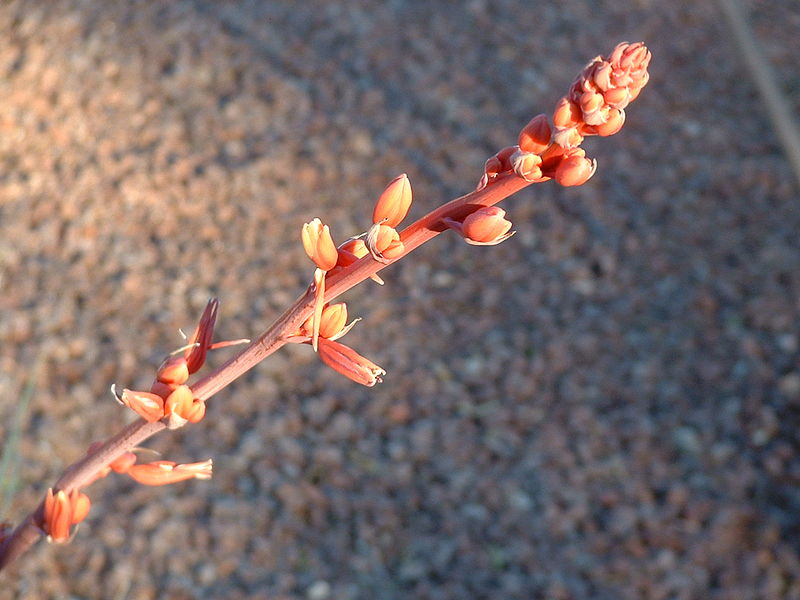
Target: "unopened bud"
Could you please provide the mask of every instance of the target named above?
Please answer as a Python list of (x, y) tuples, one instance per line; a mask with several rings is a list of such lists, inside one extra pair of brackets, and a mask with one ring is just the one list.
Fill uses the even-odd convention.
[(156, 379), (163, 383), (180, 385), (185, 383), (189, 377), (189, 371), (186, 358), (183, 356), (170, 356), (162, 362), (157, 371)]
[(200, 479), (210, 479), (212, 475), (212, 461), (208, 460), (200, 463), (178, 464), (171, 461), (160, 461), (132, 466), (127, 474), (137, 482), (146, 485), (156, 486), (165, 485), (195, 478)]
[(307, 254), (316, 265), (323, 271), (329, 271), (336, 265), (338, 254), (327, 225), (323, 225), (319, 218), (315, 218), (310, 222), (304, 224), (301, 234), (302, 243)]
[(497, 206), (482, 207), (466, 217), (462, 223), (461, 230), (466, 242), (475, 245), (496, 245), (509, 238), (515, 232), (508, 232), (513, 224), (505, 218), (505, 211)]
[(613, 135), (620, 131), (624, 124), (625, 120), (625, 111), (614, 108), (610, 108), (608, 114), (606, 122), (595, 126), (594, 129), (597, 135), (602, 136), (608, 136)]
[(539, 155), (528, 152), (518, 151), (512, 157), (513, 170), (517, 175), (530, 182), (538, 181), (542, 176), (542, 172), (540, 167), (542, 160)]
[(556, 169), (555, 174), (555, 178), (556, 182), (563, 186), (575, 186), (584, 184), (595, 173), (597, 166), (596, 160), (590, 160), (584, 156), (582, 152), (572, 152), (564, 157)]
[(390, 182), (379, 198), (375, 206), (373, 213), (373, 223), (386, 225), (393, 228), (397, 226), (405, 217), (409, 211), (412, 200), (412, 192), (409, 180), (406, 174), (402, 174)]
[[(340, 333), (345, 326), (347, 319), (347, 310), (345, 302), (344, 303), (330, 304), (324, 307), (320, 319), (319, 336), (323, 338), (331, 338)], [(303, 324), (302, 329), (306, 335), (311, 336), (313, 329), (314, 316), (312, 315)]]
[(43, 528), (48, 535), (50, 540), (56, 543), (62, 543), (69, 540), (72, 514), (71, 506), (66, 492), (60, 490), (54, 494), (52, 488), (49, 488), (46, 495), (44, 506)]
[(554, 126), (558, 129), (564, 129), (574, 127), (582, 123), (583, 119), (582, 112), (578, 104), (563, 96), (556, 106), (553, 117)]
[(43, 526), (51, 541), (57, 543), (67, 542), (70, 538), (70, 527), (82, 521), (87, 515), (91, 507), (91, 503), (88, 497), (76, 488), (68, 495), (63, 489), (54, 494), (51, 487), (47, 492), (44, 503)]
[(87, 495), (81, 492), (77, 488), (72, 490), (69, 496), (72, 509), (71, 524), (74, 525), (83, 521), (88, 514), (91, 508), (91, 502)]
[[(207, 304), (202, 314), (198, 325), (192, 335), (187, 339), (188, 346), (184, 352), (188, 373), (192, 374), (198, 371), (203, 365), (208, 351), (212, 345), (213, 334), (219, 305), (218, 299), (212, 297)], [(178, 383), (185, 383), (184, 381)]]
[(338, 253), (337, 266), (346, 267), (352, 264), (361, 258), (369, 254), (366, 244), (363, 239), (358, 238), (354, 239), (351, 239), (341, 245), (338, 249)]
[(394, 259), (402, 255), (404, 251), (404, 246), (397, 231), (393, 228), (385, 225), (374, 224), (367, 233), (366, 240), (366, 246), (374, 258), (379, 261), (384, 262)]
[(624, 109), (629, 103), (631, 99), (631, 90), (627, 87), (611, 88), (604, 92), (603, 95), (605, 102), (610, 107), (618, 109)]
[(132, 465), (136, 463), (137, 459), (136, 455), (132, 452), (125, 452), (114, 460), (108, 465), (110, 469), (117, 473), (126, 473)]
[(112, 390), (118, 401), (132, 410), (147, 421), (151, 423), (160, 420), (164, 415), (164, 399), (160, 396), (151, 392), (145, 392), (123, 389), (122, 393), (118, 395), (113, 385)]
[(319, 355), (325, 364), (352, 380), (369, 388), (382, 381), (381, 376), (385, 375), (385, 370), (347, 346), (338, 342), (320, 338), (319, 343)]
[(535, 117), (521, 130), (518, 140), (519, 149), (524, 152), (539, 154), (545, 150), (550, 143), (552, 131), (547, 117), (544, 113)]
[(604, 96), (596, 91), (585, 91), (580, 98), (580, 105), (584, 122), (590, 125), (596, 125), (605, 122), (605, 115), (603, 109), (605, 106)]
[(580, 146), (584, 139), (576, 126), (564, 129), (556, 129), (553, 136), (554, 143), (563, 148), (568, 150)]
[[(195, 401), (190, 387), (186, 385), (181, 385), (174, 390), (166, 399), (164, 405), (164, 414), (167, 419), (167, 426), (171, 429), (175, 429), (183, 426), (189, 420), (189, 416), (195, 416)], [(202, 415), (195, 422), (199, 421), (202, 417)], [(203, 415), (204, 413), (204, 404), (203, 406)]]

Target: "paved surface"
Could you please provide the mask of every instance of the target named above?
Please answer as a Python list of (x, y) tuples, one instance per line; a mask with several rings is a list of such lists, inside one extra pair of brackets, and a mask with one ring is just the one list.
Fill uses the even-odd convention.
[[(301, 223), (320, 215), (341, 239), (366, 227), (374, 198), (395, 174), (408, 172), (415, 192), (414, 216), (473, 187), (486, 157), (510, 142), (530, 116), (550, 109), (586, 61), (624, 39), (646, 41), (654, 53), (651, 84), (633, 106), (622, 134), (586, 144), (601, 166), (592, 182), (577, 190), (538, 184), (505, 203), (518, 234), (497, 248), (473, 248), (447, 235), (386, 272), (386, 287), (364, 286), (346, 296), (352, 313), (364, 317), (346, 341), (390, 371), (383, 386), (365, 391), (320, 364), (305, 346), (279, 353), (214, 400), (202, 425), (154, 439), (150, 445), (177, 462), (215, 458), (214, 480), (147, 489), (116, 476), (89, 488), (95, 507), (69, 547), (39, 545), (3, 578), (1, 598), (534, 599), (800, 599), (798, 413), (800, 401), (800, 212), (790, 171), (715, 4), (638, 2), (381, 2), (3, 2), (0, 18), (0, 436), (8, 440), (26, 384), (34, 378), (37, 389), (23, 413), (17, 494), (0, 517), (18, 521), (66, 465), (129, 418), (108, 396), (110, 382), (142, 387), (211, 294), (221, 297), (220, 336), (250, 336), (298, 296), (312, 273), (298, 240)], [(800, 10), (789, 0), (753, 4), (752, 25), (795, 108), (800, 108)]]

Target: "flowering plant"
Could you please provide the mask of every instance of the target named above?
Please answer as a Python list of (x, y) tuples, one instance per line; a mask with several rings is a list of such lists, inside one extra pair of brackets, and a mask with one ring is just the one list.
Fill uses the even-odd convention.
[[(586, 136), (607, 136), (618, 132), (625, 122), (625, 109), (647, 83), (650, 53), (643, 43), (619, 43), (607, 57), (598, 56), (588, 63), (556, 106), (551, 118), (541, 113), (521, 129), (516, 144), (505, 147), (487, 160), (475, 190), (435, 209), (401, 231), (397, 229), (408, 214), (412, 201), (412, 187), (405, 173), (391, 181), (375, 203), (369, 228), (337, 245), (329, 228), (318, 217), (303, 225), (301, 232), (302, 247), (315, 266), (310, 287), (271, 326), (252, 340), (212, 341), (219, 308), (218, 299), (210, 299), (193, 334), (161, 363), (148, 390), (111, 387), (115, 400), (140, 417), (107, 440), (91, 444), (85, 457), (68, 468), (45, 495), (38, 507), (15, 528), (0, 525), (0, 570), (44, 536), (56, 544), (70, 541), (74, 526), (86, 518), (92, 504), (84, 491), (91, 483), (113, 472), (127, 475), (144, 485), (161, 485), (192, 479), (209, 479), (212, 474), (212, 460), (180, 465), (167, 460), (139, 464), (136, 450), (144, 440), (165, 429), (177, 429), (204, 419), (207, 400), (269, 355), (288, 343), (309, 344), (326, 365), (361, 385), (372, 386), (381, 382), (386, 370), (339, 341), (358, 321), (349, 322), (346, 304), (332, 302), (339, 295), (367, 279), (383, 284), (378, 272), (440, 234), (452, 230), (470, 244), (493, 246), (511, 238), (513, 226), (497, 203), (529, 185), (553, 179), (562, 186), (582, 185), (596, 172), (597, 162), (588, 158), (581, 145)], [(246, 346), (220, 367), (190, 384), (189, 379), (203, 367), (208, 351), (239, 344)]]

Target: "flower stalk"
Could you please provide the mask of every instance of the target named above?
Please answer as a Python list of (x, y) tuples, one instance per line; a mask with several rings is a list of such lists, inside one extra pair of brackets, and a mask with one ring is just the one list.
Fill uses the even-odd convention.
[[(511, 237), (510, 226), (503, 210), (489, 208), (531, 184), (552, 179), (564, 186), (584, 184), (596, 171), (596, 162), (587, 158), (580, 144), (586, 136), (615, 134), (624, 124), (624, 110), (647, 82), (650, 53), (643, 44), (619, 44), (607, 59), (598, 56), (588, 64), (556, 106), (551, 123), (545, 114), (535, 117), (521, 130), (517, 145), (504, 148), (487, 160), (476, 190), (438, 207), (400, 231), (396, 229), (411, 207), (411, 186), (405, 173), (391, 181), (375, 205), (370, 230), (335, 247), (328, 227), (317, 218), (303, 226), (301, 237), (304, 249), (316, 266), (313, 282), (282, 315), (253, 340), (211, 343), (219, 305), (215, 298), (210, 301), (187, 345), (163, 361), (148, 392), (124, 389), (116, 398), (140, 417), (104, 442), (92, 446), (85, 457), (67, 468), (36, 509), (15, 530), (0, 539), (0, 571), (46, 534), (56, 541), (70, 540), (70, 527), (85, 517), (90, 502), (81, 489), (113, 471), (126, 474), (146, 485), (156, 485), (211, 477), (211, 461), (181, 465), (165, 460), (139, 465), (131, 451), (155, 433), (202, 420), (206, 401), (287, 343), (310, 342), (326, 364), (358, 383), (369, 386), (380, 382), (385, 370), (336, 340), (349, 330), (346, 307), (329, 303), (367, 278), (382, 282), (377, 273), (450, 228), (475, 245), (494, 245)], [(236, 343), (248, 344), (222, 365), (190, 384), (188, 378), (203, 366), (207, 351)]]

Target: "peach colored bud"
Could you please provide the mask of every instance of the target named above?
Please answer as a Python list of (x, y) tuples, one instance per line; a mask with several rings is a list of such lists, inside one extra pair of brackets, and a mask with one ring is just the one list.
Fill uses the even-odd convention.
[(403, 220), (409, 211), (412, 200), (412, 192), (410, 183), (406, 174), (401, 174), (390, 182), (379, 198), (375, 206), (373, 213), (373, 223), (386, 225), (394, 228)]
[(542, 175), (540, 167), (542, 160), (539, 155), (528, 152), (519, 151), (512, 156), (513, 172), (527, 181), (532, 182), (538, 181)]
[(613, 69), (612, 65), (606, 61), (598, 60), (588, 68), (587, 76), (597, 87), (600, 91), (604, 92), (613, 88), (611, 80)]
[(166, 399), (164, 405), (164, 412), (165, 416), (176, 414), (184, 418), (184, 414), (193, 403), (193, 395), (191, 389), (186, 385), (181, 385), (174, 390)]
[(555, 144), (567, 150), (578, 147), (583, 141), (583, 137), (576, 126), (564, 129), (556, 129), (553, 136), (554, 145)]
[(402, 255), (404, 251), (404, 246), (400, 239), (398, 232), (394, 228), (384, 225), (380, 225), (374, 224), (367, 233), (366, 240), (366, 245), (373, 257), (382, 262), (396, 258)]
[(319, 218), (315, 218), (310, 222), (304, 224), (301, 234), (302, 242), (305, 250), (307, 254), (316, 265), (323, 271), (329, 271), (336, 265), (338, 254), (327, 225), (323, 225)]
[(351, 239), (341, 245), (338, 250), (337, 266), (346, 267), (352, 264), (361, 258), (369, 254), (369, 251), (363, 239), (358, 238), (356, 239)]
[(596, 170), (597, 165), (596, 161), (588, 159), (579, 153), (572, 153), (565, 156), (556, 169), (555, 174), (555, 178), (556, 182), (563, 186), (575, 186), (584, 184), (593, 175)]
[(632, 96), (630, 100), (631, 102), (637, 96), (642, 87), (644, 87), (648, 83), (650, 76), (649, 72), (645, 71), (638, 76), (634, 78), (630, 86), (629, 87), (631, 91)]
[(603, 97), (607, 105), (613, 108), (620, 109), (624, 109), (629, 104), (631, 97), (631, 90), (627, 87), (621, 87), (619, 88), (613, 88), (608, 90), (603, 93)]
[(56, 543), (62, 543), (68, 541), (70, 536), (70, 528), (72, 524), (72, 508), (69, 498), (65, 492), (61, 490), (54, 494), (52, 488), (49, 488), (46, 495), (45, 499), (43, 521), (43, 529), (48, 535), (50, 540)]
[(71, 520), (71, 524), (74, 525), (79, 523), (85, 519), (89, 512), (91, 507), (91, 502), (87, 496), (76, 488), (72, 490), (69, 496), (72, 511)]
[(509, 233), (512, 223), (505, 218), (505, 211), (497, 206), (483, 207), (472, 213), (465, 218), (462, 225), (462, 234), (467, 242), (474, 245), (496, 245), (509, 238), (514, 232)]
[(512, 166), (510, 162), (510, 158), (519, 148), (516, 146), (509, 146), (504, 148), (497, 152), (495, 156), (500, 162), (501, 168), (501, 172), (503, 172), (511, 170)]
[(624, 42), (620, 42), (614, 49), (608, 59), (610, 63), (616, 67), (632, 71), (647, 67), (651, 58), (651, 54), (643, 42), (632, 43)]
[(205, 401), (198, 399), (194, 399), (192, 404), (183, 415), (186, 420), (191, 423), (196, 423), (202, 420), (206, 412), (206, 405)]
[(182, 385), (174, 390), (170, 395), (165, 402), (165, 416), (168, 417), (167, 426), (171, 429), (175, 429), (183, 426), (187, 422), (196, 423), (200, 421), (204, 416), (206, 408), (204, 401), (194, 398), (191, 390), (187, 385)]
[(207, 304), (201, 317), (198, 325), (192, 335), (186, 342), (192, 346), (186, 349), (184, 353), (188, 373), (192, 374), (199, 370), (204, 364), (208, 350), (211, 346), (216, 319), (218, 310), (219, 302), (216, 298), (212, 298)]
[(605, 107), (605, 100), (603, 95), (594, 91), (585, 91), (580, 98), (580, 105), (584, 122), (591, 125), (595, 125), (604, 122), (605, 120), (601, 109)]
[[(347, 310), (345, 302), (336, 304), (331, 304), (324, 307), (321, 316), (319, 331), (319, 336), (325, 338), (331, 338), (337, 335), (345, 327), (347, 319)], [(305, 322), (302, 327), (305, 334), (310, 336), (313, 329), (313, 324), (314, 318), (312, 314)]]
[(168, 384), (175, 384), (180, 385), (185, 383), (189, 377), (189, 371), (186, 358), (182, 356), (170, 356), (162, 362), (157, 371), (156, 377), (158, 381)]
[(624, 124), (625, 120), (625, 114), (624, 110), (620, 110), (613, 108), (609, 109), (608, 117), (605, 123), (598, 125), (594, 127), (596, 134), (600, 136), (609, 136), (615, 134), (620, 131)]
[(118, 473), (126, 473), (132, 465), (136, 463), (137, 459), (136, 455), (132, 452), (125, 452), (109, 464), (110, 469)]
[(151, 386), (149, 391), (159, 396), (163, 399), (166, 399), (178, 386), (184, 384), (169, 384), (156, 380)]
[(117, 396), (118, 400), (147, 421), (152, 423), (161, 419), (164, 415), (164, 400), (159, 395), (149, 392), (143, 392), (124, 389), (121, 395)]
[(491, 177), (494, 177), (512, 169), (512, 165), (510, 161), (510, 157), (519, 150), (519, 146), (509, 146), (502, 149), (493, 156), (488, 159), (485, 166), (485, 173)]
[(583, 116), (580, 107), (576, 103), (571, 101), (566, 97), (562, 97), (556, 106), (553, 117), (553, 123), (557, 129), (563, 129), (575, 127), (582, 122)]
[(639, 82), (646, 78), (646, 73), (651, 57), (649, 50), (640, 42), (633, 44), (624, 42), (617, 45), (608, 58), (611, 68), (608, 79), (612, 87), (642, 87), (634, 82)]
[(340, 343), (322, 338), (319, 341), (319, 355), (325, 364), (352, 380), (369, 388), (382, 381), (381, 377), (386, 373), (383, 369), (371, 361), (360, 355), (351, 348)]
[(515, 152), (519, 150), (519, 146), (509, 146), (501, 150), (487, 160), (484, 166), (484, 173), (477, 185), (476, 191), (483, 189), (488, 183), (499, 175), (512, 169), (510, 158)]
[(550, 144), (552, 131), (546, 114), (540, 114), (535, 117), (521, 130), (518, 140), (518, 146), (521, 151), (535, 154), (539, 154), (545, 150)]
[(170, 461), (160, 461), (132, 466), (128, 472), (129, 476), (139, 483), (154, 486), (165, 485), (195, 478), (200, 479), (209, 479), (212, 475), (212, 460), (199, 463), (193, 463), (180, 465)]
[(484, 166), (484, 172), (487, 176), (492, 177), (496, 176), (503, 171), (503, 164), (499, 158), (495, 155), (487, 159)]

